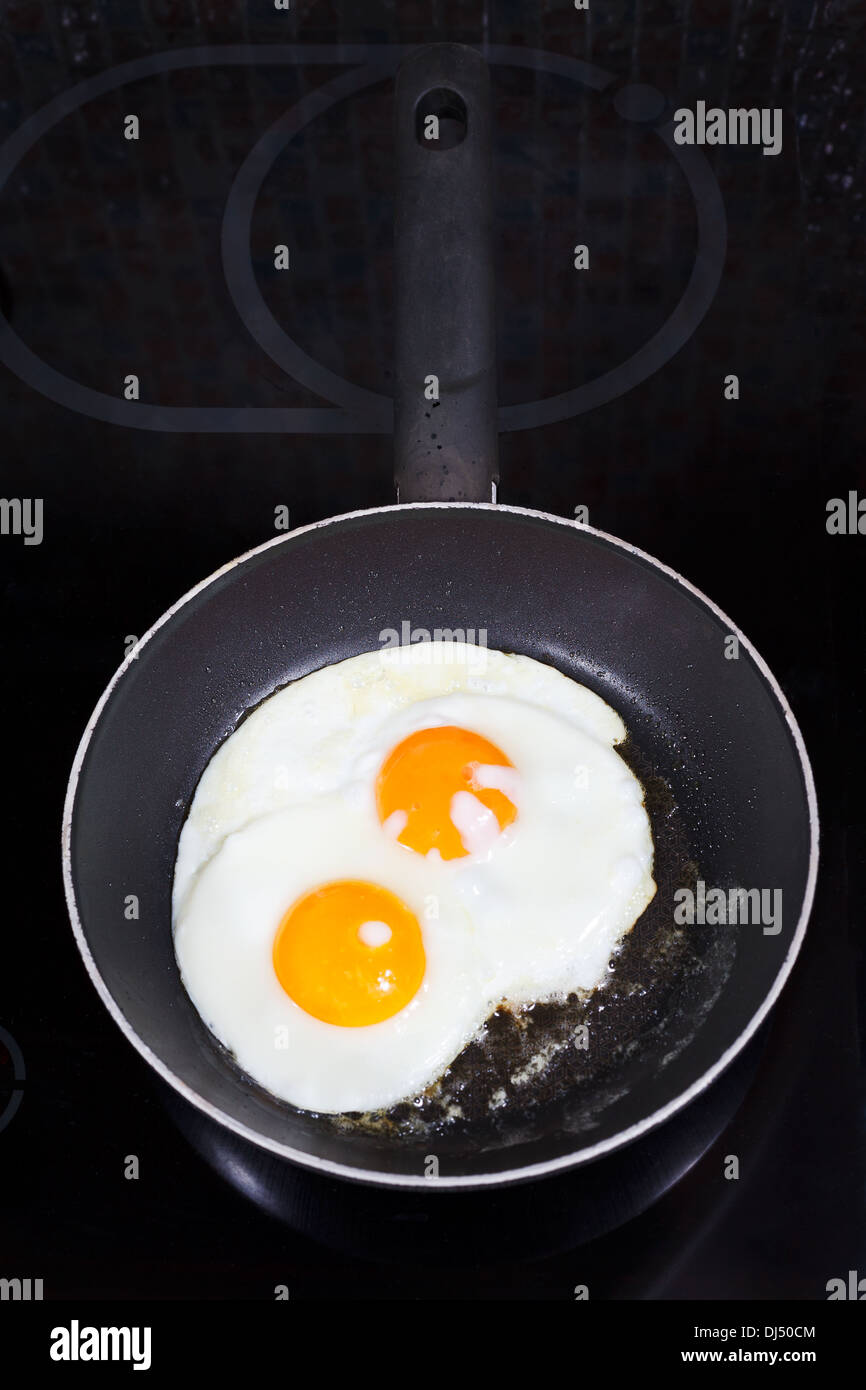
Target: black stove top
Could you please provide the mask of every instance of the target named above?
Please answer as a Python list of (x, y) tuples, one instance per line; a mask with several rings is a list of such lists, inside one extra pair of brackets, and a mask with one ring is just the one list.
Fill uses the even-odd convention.
[[(657, 0), (610, 6), (401, 3), (259, 5), (99, 0), (59, 5), (23, 0), (4, 9), (0, 133), (8, 141), (49, 103), (86, 84), (0, 154), (2, 308), (16, 338), (2, 337), (3, 496), (43, 500), (42, 536), (2, 535), (6, 662), (6, 947), (0, 981), (1, 1276), (42, 1278), (49, 1299), (270, 1299), (283, 1284), (293, 1298), (573, 1299), (580, 1285), (596, 1300), (826, 1299), (828, 1281), (866, 1268), (864, 1196), (864, 819), (862, 790), (864, 534), (828, 531), (828, 502), (866, 494), (863, 313), (862, 66), (852, 5), (672, 7)], [(786, 691), (813, 760), (822, 822), (821, 875), (805, 947), (769, 1024), (711, 1092), (655, 1137), (585, 1171), (500, 1193), (433, 1197), (385, 1193), (290, 1172), (207, 1125), (167, 1092), (119, 1034), (85, 975), (67, 920), (60, 869), (60, 824), (66, 780), (87, 717), (126, 649), (184, 590), (238, 553), (273, 536), (276, 508), (289, 507), (292, 525), (393, 500), (390, 441), (380, 422), (392, 381), (390, 47), (439, 39), (490, 45), (496, 128), (502, 501), (570, 515), (584, 505), (590, 523), (654, 554), (709, 594), (753, 640)], [(721, 146), (680, 157), (659, 134), (664, 114), (698, 101), (784, 110), (782, 154)], [(311, 107), (310, 95), (364, 61), (372, 70), (346, 96), (339, 85)], [(253, 196), (242, 172), (257, 140), (274, 128)], [(274, 246), (291, 244), (291, 274), (274, 269)], [(122, 85), (97, 78), (122, 63), (137, 63)], [(589, 246), (590, 271), (574, 269), (575, 245)], [(139, 140), (123, 138), (127, 116), (138, 116)], [(124, 398), (129, 375), (139, 378), (139, 401)]]

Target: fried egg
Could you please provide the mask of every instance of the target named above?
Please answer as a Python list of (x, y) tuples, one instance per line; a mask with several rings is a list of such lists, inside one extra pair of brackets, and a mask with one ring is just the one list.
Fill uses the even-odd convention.
[(652, 835), (640, 785), (615, 748), (627, 733), (619, 715), (592, 691), (531, 658), (455, 643), (429, 642), (391, 652), (371, 651), (312, 673), (271, 696), (255, 709), (215, 753), (201, 779), (180, 837), (173, 889), (174, 944), (183, 982), (201, 1017), (246, 1072), (274, 1095), (302, 1108), (327, 1113), (382, 1110), (418, 1094), (436, 1080), (502, 1004), (515, 1009), (594, 989), (606, 979), (610, 957), (655, 894)]

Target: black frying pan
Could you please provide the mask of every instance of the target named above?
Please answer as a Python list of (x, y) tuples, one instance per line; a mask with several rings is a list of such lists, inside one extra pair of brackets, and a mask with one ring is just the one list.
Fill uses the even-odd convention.
[[(817, 869), (817, 814), (811, 770), (796, 722), (774, 677), (736, 625), (681, 577), (625, 542), (555, 516), (493, 504), (496, 471), (494, 318), (491, 274), (486, 69), (475, 53), (454, 45), (437, 45), (407, 58), (397, 83), (398, 216), (396, 229), (397, 325), (396, 462), (401, 505), (342, 516), (287, 534), (252, 551), (197, 586), (160, 619), (120, 668), (94, 711), (72, 766), (63, 827), (64, 872), (70, 916), (81, 953), (100, 995), (132, 1044), (181, 1095), (235, 1133), (302, 1165), (363, 1181), (440, 1189), (515, 1181), (584, 1163), (643, 1135), (696, 1097), (729, 1064), (764, 1019), (784, 984), (804, 935)], [(489, 646), (542, 659), (590, 687), (620, 711), (630, 731), (627, 755), (647, 785), (656, 845), (658, 894), (626, 946), (623, 988), (611, 986), (606, 1027), (595, 999), (598, 1051), (579, 1072), (515, 1097), (496, 1122), (473, 1115), (471, 1074), (462, 1081), (467, 1118), (457, 1125), (420, 1127), (396, 1116), (387, 1131), (304, 1113), (275, 1101), (240, 1073), (205, 1030), (182, 986), (171, 943), (170, 896), (179, 832), (199, 778), (211, 756), (251, 707), (279, 687), (327, 664), (376, 648), (382, 632), (408, 621), (414, 630), (486, 630)], [(699, 880), (711, 886), (782, 893), (778, 922), (702, 923), (674, 930), (674, 892)], [(429, 114), (441, 116), (439, 147), (423, 144)], [(439, 405), (424, 396), (429, 376), (439, 376)], [(134, 893), (140, 917), (127, 921), (123, 902)], [(430, 1151), (440, 1158), (438, 1182), (428, 1181)]]

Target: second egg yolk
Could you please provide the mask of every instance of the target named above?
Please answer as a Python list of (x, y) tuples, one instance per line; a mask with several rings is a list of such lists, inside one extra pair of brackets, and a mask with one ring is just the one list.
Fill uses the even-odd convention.
[(409, 736), (393, 749), (381, 768), (376, 785), (377, 809), (383, 825), (396, 811), (405, 814), (405, 824), (397, 837), (400, 843), (425, 856), (431, 849), (437, 849), (444, 861), (465, 856), (468, 852), (452, 819), (452, 799), (459, 792), (470, 792), (478, 801), (495, 815), (501, 830), (516, 819), (517, 809), (503, 791), (480, 785), (476, 776), (479, 766), (514, 766), (497, 746), (477, 733), (455, 726), (441, 726), (419, 731)]

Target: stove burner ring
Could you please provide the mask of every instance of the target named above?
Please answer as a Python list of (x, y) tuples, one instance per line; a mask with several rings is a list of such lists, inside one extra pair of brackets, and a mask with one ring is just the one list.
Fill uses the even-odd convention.
[(0, 1133), (4, 1130), (12, 1120), (20, 1105), (23, 1097), (23, 1086), (26, 1074), (23, 1056), (17, 1042), (8, 1031), (0, 1026)]
[[(236, 176), (227, 201), (222, 226), (222, 263), (233, 302), (248, 331), (264, 352), (298, 382), (334, 404), (334, 408), (165, 406), (116, 398), (73, 381), (34, 354), (0, 314), (0, 358), (24, 383), (60, 405), (107, 423), (162, 432), (221, 433), (391, 433), (394, 424), (392, 399), (349, 382), (312, 360), (277, 323), (261, 295), (252, 267), (250, 229), (254, 206), (264, 179), (286, 143), (319, 113), (392, 74), (409, 48), (402, 45), (232, 45), (176, 50), (121, 64), (60, 94), (27, 121), (0, 147), (0, 193), (25, 154), (45, 133), (87, 101), (142, 78), (181, 68), (248, 64), (351, 65), (351, 69), (304, 97), (258, 140)], [(715, 176), (699, 148), (675, 144), (673, 121), (656, 124), (666, 107), (663, 95), (645, 84), (628, 84), (616, 94), (614, 105), (621, 118), (650, 125), (676, 159), (692, 191), (697, 215), (697, 249), (692, 273), (680, 301), (660, 329), (624, 363), (570, 391), (531, 403), (499, 407), (500, 432), (529, 429), (568, 419), (616, 399), (657, 372), (686, 344), (710, 307), (720, 283), (727, 242), (724, 204)], [(567, 77), (598, 92), (608, 90), (617, 77), (595, 65), (545, 51), (492, 45), (483, 50), (488, 61)]]

